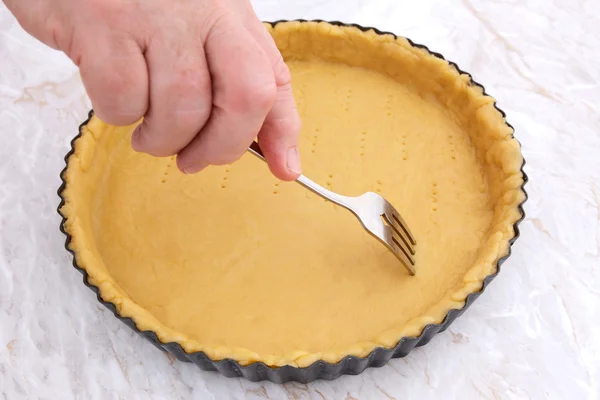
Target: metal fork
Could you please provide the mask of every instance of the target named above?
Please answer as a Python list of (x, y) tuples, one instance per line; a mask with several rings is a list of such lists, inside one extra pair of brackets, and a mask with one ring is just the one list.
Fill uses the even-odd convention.
[[(322, 197), (349, 210), (358, 218), (364, 229), (386, 246), (401, 262), (411, 275), (415, 275), (415, 251), (416, 241), (408, 226), (399, 213), (390, 203), (381, 196), (373, 192), (367, 192), (357, 197), (348, 197), (337, 194), (317, 184), (301, 174), (297, 182)], [(255, 140), (247, 150), (265, 162), (262, 151)]]

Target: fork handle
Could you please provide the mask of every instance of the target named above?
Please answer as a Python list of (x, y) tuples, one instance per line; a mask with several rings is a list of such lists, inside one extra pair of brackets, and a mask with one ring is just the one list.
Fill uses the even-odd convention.
[[(355, 202), (355, 198), (346, 196), (343, 196), (329, 190), (319, 185), (305, 176), (301, 174), (295, 181), (323, 198), (339, 205), (351, 211), (354, 211)], [(266, 160), (260, 147), (256, 141), (253, 141), (251, 145), (249, 146), (248, 151), (262, 160), (266, 162)]]

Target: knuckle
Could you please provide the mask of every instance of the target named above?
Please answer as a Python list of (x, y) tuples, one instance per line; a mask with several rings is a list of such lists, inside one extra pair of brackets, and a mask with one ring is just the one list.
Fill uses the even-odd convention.
[(274, 81), (272, 83), (260, 85), (249, 85), (247, 92), (250, 98), (249, 100), (256, 103), (257, 108), (262, 109), (267, 109), (271, 107), (274, 102), (276, 98), (276, 86)]
[(296, 110), (294, 110), (294, 111), (290, 118), (287, 119), (288, 127), (287, 125), (287, 130), (291, 136), (292, 135), (298, 137), (302, 129), (302, 122), (300, 117)]
[(50, 13), (47, 17), (45, 23), (45, 27), (47, 31), (47, 36), (50, 43), (51, 47), (58, 48), (63, 50), (65, 41), (67, 43), (66, 36), (67, 36), (65, 26), (55, 13)]
[(277, 86), (282, 86), (287, 85), (291, 83), (291, 73), (288, 66), (284, 61), (280, 53), (276, 51), (276, 55), (273, 58), (272, 63), (275, 77)]
[(277, 137), (283, 135), (287, 138), (298, 138), (300, 134), (302, 127), (302, 123), (300, 118), (298, 114), (294, 109), (291, 112), (280, 118), (268, 118), (263, 126), (263, 129), (267, 129), (269, 131), (273, 131), (277, 132)]

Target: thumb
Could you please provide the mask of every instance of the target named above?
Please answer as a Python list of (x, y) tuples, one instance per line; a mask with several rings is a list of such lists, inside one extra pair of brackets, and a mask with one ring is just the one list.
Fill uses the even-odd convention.
[(302, 172), (300, 157), (298, 146), (298, 140), (302, 124), (298, 113), (292, 88), (290, 72), (272, 38), (262, 23), (257, 19), (248, 25), (248, 29), (264, 50), (270, 60), (275, 78), (277, 87), (276, 101), (268, 114), (258, 135), (259, 144), (271, 171), (277, 178), (287, 181), (297, 179)]
[(258, 135), (258, 141), (272, 173), (281, 180), (292, 180), (297, 179), (302, 172), (299, 150), (298, 149), (298, 139), (301, 128), (301, 122), (296, 107), (295, 101), (290, 82), (285, 83), (277, 86), (277, 93), (274, 105), (268, 114), (262, 127)]

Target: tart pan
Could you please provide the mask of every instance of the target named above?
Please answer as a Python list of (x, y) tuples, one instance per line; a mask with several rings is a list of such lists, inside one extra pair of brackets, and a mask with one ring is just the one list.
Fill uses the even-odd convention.
[[(66, 236), (65, 248), (72, 254), (74, 267), (82, 273), (84, 284), (96, 293), (98, 301), (113, 312), (116, 317), (159, 349), (168, 352), (181, 361), (193, 363), (203, 370), (216, 371), (227, 377), (242, 377), (251, 381), (260, 381), (267, 380), (277, 383), (296, 381), (305, 383), (320, 379), (332, 380), (344, 375), (357, 375), (369, 367), (382, 367), (392, 358), (405, 357), (413, 348), (425, 345), (438, 333), (442, 332), (480, 296), (499, 272), (501, 266), (511, 253), (511, 246), (519, 236), (518, 226), (525, 216), (523, 205), (528, 196), (523, 187), (529, 179), (523, 170), (525, 161), (521, 167), (523, 182), (521, 189), (525, 196), (523, 202), (518, 206), (521, 217), (514, 225), (514, 235), (509, 241), (508, 253), (497, 261), (496, 272), (486, 277), (479, 291), (468, 295), (462, 308), (450, 310), (440, 324), (427, 324), (420, 335), (415, 337), (401, 337), (393, 348), (376, 347), (367, 357), (347, 356), (337, 363), (330, 363), (320, 360), (307, 367), (284, 366), (280, 367), (271, 367), (260, 361), (245, 366), (236, 361), (231, 359), (215, 361), (202, 352), (187, 353), (177, 342), (162, 343), (153, 331), (140, 331), (131, 318), (120, 316), (114, 304), (103, 300), (100, 295), (99, 288), (89, 283), (87, 272), (77, 264), (74, 252), (70, 249), (71, 237), (65, 228), (66, 217), (62, 214), (61, 209), (65, 203), (63, 192), (66, 186), (65, 174), (66, 166), (61, 175), (62, 184), (58, 192), (61, 201), (58, 209), (62, 219), (60, 229)], [(328, 23), (333, 25), (357, 28), (365, 32), (372, 31), (379, 35), (390, 35), (397, 39), (395, 34), (380, 31), (374, 28), (334, 21)], [(78, 134), (71, 143), (71, 149), (64, 159), (66, 163), (74, 151), (74, 143), (81, 135), (83, 127), (87, 125), (93, 115), (91, 110), (87, 120), (81, 124)], [(483, 86), (472, 80), (471, 76), (462, 70), (454, 63), (447, 61), (455, 70), (469, 78), (470, 84), (481, 88), (484, 95), (487, 95)], [(430, 51), (427, 47), (414, 43), (409, 39), (405, 39), (413, 46), (424, 50), (436, 57), (445, 60), (441, 54)], [(327, 22), (320, 20), (295, 20), (299, 22)], [(494, 106), (504, 118), (506, 114), (494, 104)], [(274, 26), (286, 21), (282, 20), (270, 24)], [(514, 131), (511, 125), (506, 124)]]

